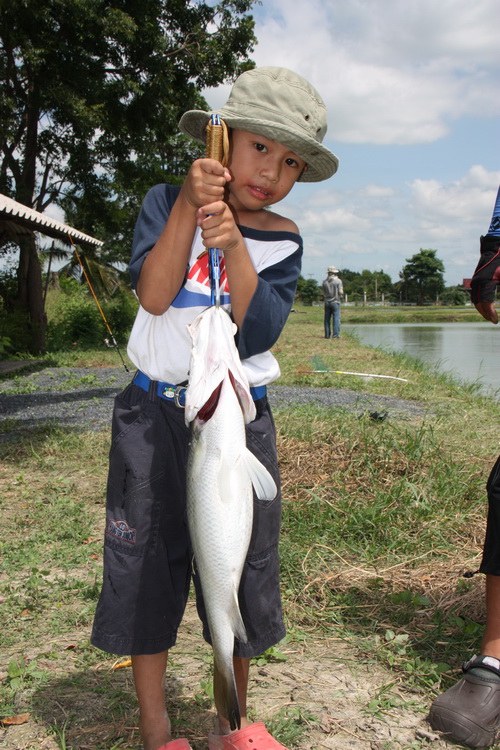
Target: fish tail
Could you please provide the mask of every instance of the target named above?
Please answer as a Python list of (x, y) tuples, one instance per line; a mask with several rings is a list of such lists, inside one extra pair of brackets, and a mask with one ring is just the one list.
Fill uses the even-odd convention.
[(230, 613), (230, 623), (233, 634), (239, 640), (245, 643), (248, 641), (246, 630), (239, 607), (237, 591), (235, 586), (234, 593), (233, 607)]
[(239, 704), (231, 658), (231, 663), (218, 664), (217, 659), (214, 663), (214, 678), (213, 682), (214, 692), (214, 698), (217, 711), (225, 718), (229, 721), (231, 730), (239, 729), (241, 725), (241, 720)]

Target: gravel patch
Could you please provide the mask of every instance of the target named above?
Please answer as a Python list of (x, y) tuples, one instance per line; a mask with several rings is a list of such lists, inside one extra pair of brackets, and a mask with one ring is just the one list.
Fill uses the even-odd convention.
[[(40, 427), (55, 426), (66, 428), (99, 430), (110, 425), (114, 398), (131, 380), (132, 374), (119, 367), (97, 369), (79, 368), (48, 368), (28, 374), (15, 376), (0, 381), (0, 442)], [(315, 404), (326, 407), (351, 409), (359, 415), (369, 413), (376, 419), (378, 415), (403, 419), (422, 418), (428, 413), (423, 405), (407, 400), (356, 392), (345, 389), (271, 385), (269, 389), (269, 401), (274, 408), (284, 407), (296, 404)]]

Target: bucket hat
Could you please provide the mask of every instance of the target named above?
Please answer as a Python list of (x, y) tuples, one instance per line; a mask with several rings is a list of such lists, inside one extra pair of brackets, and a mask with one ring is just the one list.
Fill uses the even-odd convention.
[(328, 273), (331, 274), (338, 274), (339, 272), (337, 268), (333, 266), (329, 266), (327, 270)]
[(180, 118), (179, 127), (184, 134), (204, 143), (206, 126), (212, 114), (218, 114), (230, 128), (236, 128), (267, 137), (288, 147), (305, 161), (309, 168), (301, 174), (300, 181), (315, 182), (327, 179), (337, 171), (338, 158), (322, 144), (327, 128), (327, 114), (325, 104), (317, 91), (307, 80), (286, 68), (276, 67), (260, 67), (245, 72), (239, 76), (233, 85), (228, 100), (222, 108), (209, 112), (198, 110), (189, 110)]

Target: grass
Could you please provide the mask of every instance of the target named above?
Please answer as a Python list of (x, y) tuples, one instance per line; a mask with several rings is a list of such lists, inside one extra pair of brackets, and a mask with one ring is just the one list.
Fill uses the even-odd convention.
[[(449, 685), (461, 659), (478, 648), (484, 617), (482, 577), (464, 578), (462, 573), (478, 568), (485, 523), (485, 481), (497, 452), (500, 404), (482, 395), (479, 389), (435, 372), (414, 359), (364, 347), (354, 337), (344, 336), (336, 343), (322, 339), (321, 308), (304, 308), (291, 317), (275, 349), (282, 371), (281, 384), (341, 388), (405, 399), (423, 405), (421, 415), (375, 422), (346, 409), (305, 405), (275, 410), (284, 492), (284, 513), (281, 549), (283, 598), (292, 643), (334, 636), (348, 643), (359, 658), (384, 666), (413, 690), (424, 706), (438, 690)], [(5, 661), (0, 666), (0, 717), (30, 712), (38, 723), (41, 738), (52, 737), (58, 748), (126, 748), (137, 741), (134, 697), (129, 670), (113, 670), (114, 660), (89, 646), (89, 632), (100, 586), (102, 526), (109, 432), (77, 433), (42, 425), (21, 440), (0, 442), (2, 536), (0, 543), (0, 623)], [(174, 720), (177, 727), (192, 727), (194, 719), (204, 722), (209, 711), (210, 656), (195, 634), (191, 643), (202, 664), (191, 697), (176, 694)], [(281, 741), (293, 748), (316, 717), (299, 705), (276, 709), (272, 727)], [(116, 354), (91, 351), (51, 358), (50, 367), (121, 366)], [(316, 354), (331, 368), (397, 375), (408, 382), (306, 372)], [(389, 689), (372, 698), (365, 711), (374, 715), (398, 708), (398, 699)], [(183, 677), (187, 667), (181, 654), (171, 667), (174, 677)], [(259, 668), (282, 656), (279, 651), (264, 656)], [(82, 375), (81, 385), (92, 387), (92, 375)], [(15, 388), (22, 392), (23, 376), (17, 376)], [(194, 750), (205, 745), (193, 738)]]

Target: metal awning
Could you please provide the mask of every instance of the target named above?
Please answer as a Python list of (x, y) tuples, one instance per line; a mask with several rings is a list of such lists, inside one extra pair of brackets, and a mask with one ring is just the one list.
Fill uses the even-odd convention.
[(0, 240), (7, 239), (14, 241), (27, 230), (36, 231), (48, 236), (62, 241), (71, 244), (70, 237), (77, 243), (87, 245), (102, 246), (103, 242), (73, 228), (57, 220), (17, 202), (6, 196), (0, 194)]

